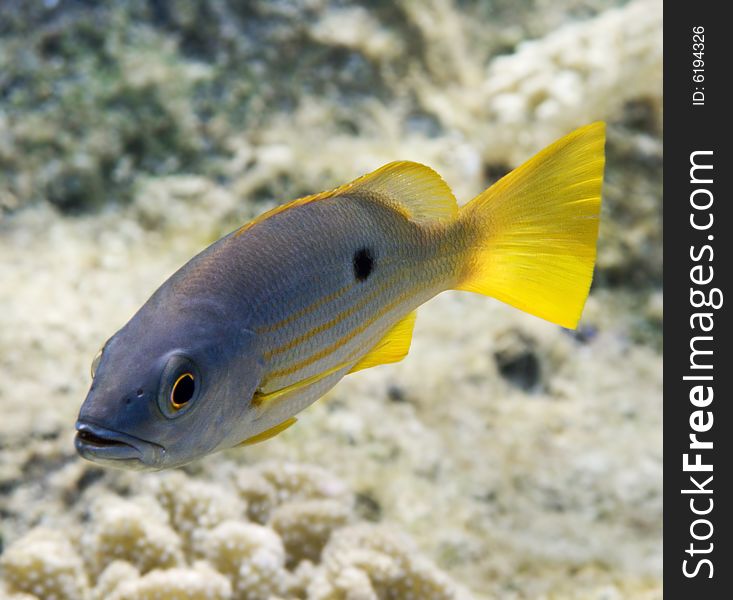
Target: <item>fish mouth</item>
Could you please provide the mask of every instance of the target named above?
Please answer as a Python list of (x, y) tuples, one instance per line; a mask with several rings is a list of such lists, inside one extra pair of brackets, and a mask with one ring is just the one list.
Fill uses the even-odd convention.
[(114, 467), (141, 470), (159, 469), (165, 452), (161, 446), (141, 439), (88, 422), (79, 420), (76, 424), (77, 433), (74, 442), (78, 455), (90, 461)]

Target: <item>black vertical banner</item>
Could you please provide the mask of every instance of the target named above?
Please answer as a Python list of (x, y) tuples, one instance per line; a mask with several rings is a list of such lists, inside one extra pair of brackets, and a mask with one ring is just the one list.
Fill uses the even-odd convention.
[(733, 202), (732, 117), (733, 30), (727, 17), (729, 3), (700, 0), (696, 2), (667, 2), (664, 7), (664, 289), (665, 306), (664, 357), (664, 596), (669, 598), (733, 599), (733, 531), (731, 527), (733, 504), (730, 482), (733, 468), (733, 365), (726, 346), (733, 344), (732, 310), (733, 226), (729, 205)]

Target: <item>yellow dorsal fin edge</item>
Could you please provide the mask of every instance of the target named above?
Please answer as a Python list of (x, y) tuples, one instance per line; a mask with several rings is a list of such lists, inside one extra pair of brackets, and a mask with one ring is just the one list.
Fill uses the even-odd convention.
[(265, 212), (243, 226), (235, 234), (240, 235), (255, 225), (277, 214), (293, 208), (329, 198), (348, 196), (360, 197), (392, 206), (414, 221), (447, 220), (455, 217), (458, 212), (457, 202), (451, 190), (442, 178), (433, 170), (425, 165), (408, 161), (396, 161), (388, 164), (351, 182), (331, 190), (303, 197)]

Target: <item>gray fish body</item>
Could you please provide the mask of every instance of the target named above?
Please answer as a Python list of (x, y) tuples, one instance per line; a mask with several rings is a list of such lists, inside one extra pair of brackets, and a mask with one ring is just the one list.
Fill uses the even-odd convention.
[[(389, 206), (376, 206), (363, 198), (341, 199), (301, 206), (272, 216), (240, 236), (234, 231), (196, 256), (166, 281), (119, 332), (108, 341), (93, 384), (80, 413), (79, 421), (134, 435), (142, 440), (156, 439), (166, 450), (160, 466), (173, 466), (232, 445), (274, 426), (311, 404), (339, 381), (397, 321), (431, 297), (452, 286), (455, 268), (444, 249), (445, 228), (412, 223)], [(156, 377), (172, 354), (181, 354), (196, 363), (205, 400), (175, 418), (175, 426), (163, 437), (156, 397), (162, 387)], [(280, 389), (340, 366), (335, 371), (262, 410), (250, 407), (254, 392)], [(369, 255), (368, 273), (356, 274), (354, 259), (360, 251)], [(148, 385), (142, 385), (139, 372), (149, 371)], [(166, 455), (180, 457), (174, 463)], [(125, 384), (134, 380), (134, 390)]]
[(184, 464), (217, 450), (265, 440), (295, 423), (294, 415), (317, 399), (348, 373), (402, 359), (409, 351), (415, 308), (442, 291), (454, 288), (494, 297), (567, 328), (576, 326), (590, 287), (594, 265), (603, 170), (604, 125), (597, 122), (563, 137), (459, 209), (451, 190), (434, 171), (418, 163), (394, 162), (332, 191), (301, 198), (258, 217), (193, 258), (160, 287), (128, 323), (109, 340), (93, 364), (93, 383), (79, 413), (75, 446), (89, 460), (127, 468), (160, 469)]
[[(389, 207), (375, 207), (367, 201), (356, 198), (323, 201), (299, 211), (298, 207), (277, 215), (254, 228), (242, 248), (247, 254), (276, 246), (286, 250), (267, 256), (260, 270), (261, 288), (251, 294), (253, 303), (248, 327), (256, 332), (266, 367), (260, 387), (266, 392), (284, 387), (342, 364), (345, 370), (328, 377), (302, 398), (301, 409), (338, 381), (382, 336), (394, 323), (431, 297), (451, 286), (454, 267), (440, 250), (443, 228), (429, 228), (406, 220)], [(360, 279), (355, 272), (354, 260), (359, 251), (366, 251), (372, 264), (369, 273)], [(301, 230), (309, 233), (294, 239), (281, 232)]]

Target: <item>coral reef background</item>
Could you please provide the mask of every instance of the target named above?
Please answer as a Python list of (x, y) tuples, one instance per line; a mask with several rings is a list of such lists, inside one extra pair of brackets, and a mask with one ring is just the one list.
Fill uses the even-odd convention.
[[(134, 0), (122, 3), (73, 0), (0, 2), (0, 373), (0, 598), (303, 598), (325, 600), (428, 598), (661, 598), (661, 320), (661, 31), (662, 3), (658, 0), (462, 1), (455, 0), (337, 1)], [(420, 308), (411, 353), (404, 362), (351, 375), (300, 417), (297, 425), (266, 444), (216, 455), (174, 473), (140, 474), (104, 470), (79, 460), (72, 451), (73, 422), (89, 383), (89, 364), (98, 348), (174, 270), (204, 246), (270, 206), (340, 184), (394, 159), (416, 160), (436, 168), (463, 203), (533, 153), (573, 128), (598, 119), (608, 121), (607, 168), (598, 262), (593, 288), (579, 330), (572, 333), (485, 298), (448, 292)]]

